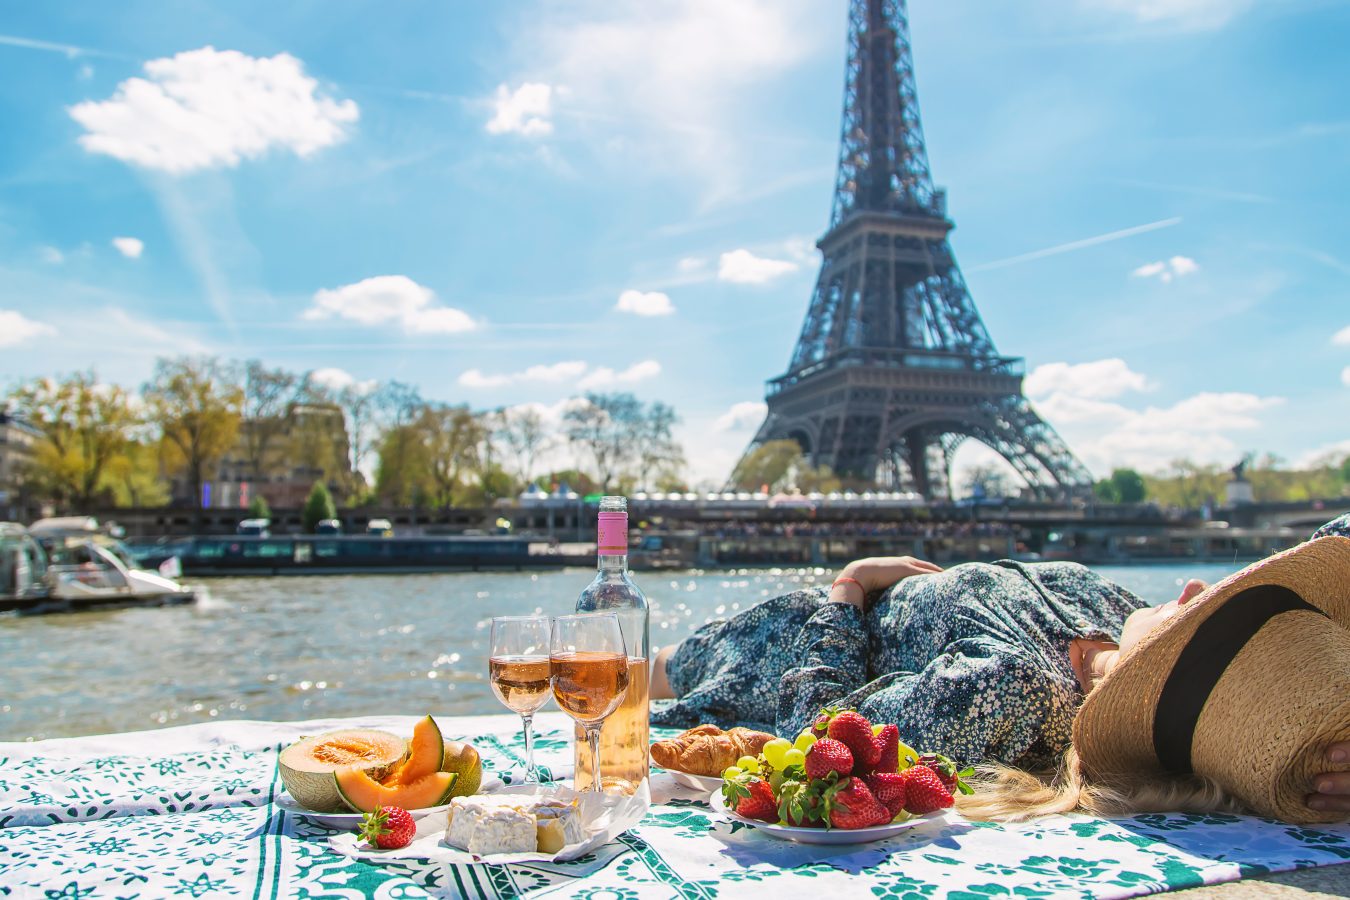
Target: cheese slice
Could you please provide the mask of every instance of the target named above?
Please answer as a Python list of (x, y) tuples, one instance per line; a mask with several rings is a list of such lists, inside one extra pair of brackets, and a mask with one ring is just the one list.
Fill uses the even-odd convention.
[(536, 809), (537, 835), (538, 851), (548, 853), (557, 853), (566, 846), (580, 842), (585, 835), (575, 806), (567, 805), (555, 808), (543, 807)]

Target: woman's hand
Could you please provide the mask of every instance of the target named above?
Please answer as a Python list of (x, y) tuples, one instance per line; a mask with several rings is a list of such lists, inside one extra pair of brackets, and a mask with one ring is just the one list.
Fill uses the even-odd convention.
[(933, 563), (906, 556), (902, 557), (874, 557), (857, 560), (845, 566), (831, 590), (830, 597), (832, 601), (849, 603), (863, 610), (867, 595), (883, 590), (912, 575), (939, 573), (944, 570)]
[[(1337, 811), (1350, 813), (1350, 772), (1340, 771), (1323, 773), (1314, 777), (1313, 786), (1316, 792), (1308, 796), (1307, 803), (1310, 809), (1325, 811)], [(1350, 741), (1331, 745), (1326, 753), (1326, 760), (1329, 766), (1343, 766), (1350, 761)]]

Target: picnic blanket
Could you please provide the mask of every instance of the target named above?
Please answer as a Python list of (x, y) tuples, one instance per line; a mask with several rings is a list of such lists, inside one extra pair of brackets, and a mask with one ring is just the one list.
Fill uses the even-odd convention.
[[(302, 735), (357, 725), (411, 734), (412, 716), (293, 723), (219, 722), (153, 731), (0, 745), (0, 897), (66, 899), (171, 897), (589, 898), (593, 899), (762, 897), (766, 888), (780, 896), (867, 896), (908, 900), (993, 898), (1126, 897), (1229, 880), (1252, 874), (1350, 861), (1350, 826), (1302, 828), (1246, 816), (1153, 815), (1114, 821), (1060, 816), (1017, 827), (971, 823), (951, 813), (913, 828), (895, 840), (867, 845), (812, 847), (782, 842), (716, 816), (698, 793), (677, 786), (667, 774), (653, 777), (653, 806), (638, 827), (593, 855), (568, 863), (492, 867), (407, 860), (372, 863), (341, 856), (328, 847), (335, 832), (275, 805), (283, 788), (277, 773), (278, 751)], [(446, 734), (475, 743), (489, 772), (509, 782), (520, 778), (522, 745), (515, 717), (437, 717)], [(571, 774), (571, 729), (559, 713), (539, 717), (538, 758), (555, 778)]]

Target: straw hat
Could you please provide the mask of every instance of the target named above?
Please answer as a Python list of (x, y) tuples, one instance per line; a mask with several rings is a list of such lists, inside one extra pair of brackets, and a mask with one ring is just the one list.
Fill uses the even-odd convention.
[(1204, 591), (1146, 636), (1091, 690), (1074, 721), (1072, 741), (1090, 778), (1196, 773), (1211, 779), (1256, 812), (1293, 823), (1339, 822), (1345, 813), (1310, 810), (1305, 804), (1315, 774), (1332, 769), (1324, 759), (1328, 744), (1350, 739), (1350, 537), (1319, 538), (1253, 565)]

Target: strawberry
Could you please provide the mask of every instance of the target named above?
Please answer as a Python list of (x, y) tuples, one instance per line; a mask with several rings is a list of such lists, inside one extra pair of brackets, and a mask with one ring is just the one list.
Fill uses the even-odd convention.
[(950, 794), (954, 796), (958, 792), (965, 794), (973, 794), (973, 789), (963, 780), (973, 775), (973, 768), (968, 768), (958, 771), (955, 763), (944, 755), (933, 753), (924, 753), (919, 760), (919, 764), (926, 766), (935, 772)]
[(899, 774), (905, 781), (905, 809), (913, 815), (922, 815), (940, 809), (951, 807), (954, 803), (953, 798), (937, 774), (926, 765), (916, 765)]
[(779, 822), (778, 801), (770, 784), (766, 781), (747, 773), (730, 780), (724, 781), (723, 792), (729, 807), (739, 816), (774, 823)]
[(829, 824), (836, 828), (851, 830), (889, 823), (892, 817), (885, 806), (874, 797), (861, 778), (852, 777), (827, 790), (824, 797), (825, 808), (828, 812)]
[(832, 718), (842, 710), (832, 706), (823, 708), (813, 721), (811, 728), (812, 734), (818, 739), (828, 736), (828, 727)]
[(359, 832), (360, 836), (375, 848), (387, 850), (400, 849), (409, 845), (416, 834), (416, 824), (407, 810), (396, 806), (383, 806), (375, 811), (365, 814)]
[(848, 747), (860, 771), (871, 771), (878, 763), (881, 753), (881, 747), (872, 732), (872, 725), (865, 717), (853, 710), (845, 710), (835, 715), (830, 721), (828, 727), (828, 737), (843, 743)]
[(782, 821), (793, 827), (822, 827), (824, 823), (822, 819), (822, 799), (821, 782), (806, 782), (798, 780), (789, 780), (784, 782), (779, 794), (780, 798), (778, 811)]
[(848, 747), (839, 741), (829, 738), (822, 738), (812, 745), (805, 758), (805, 773), (809, 779), (824, 779), (835, 773), (840, 777), (846, 778), (852, 774), (855, 760)]
[(902, 774), (894, 773), (882, 773), (878, 772), (864, 777), (864, 781), (878, 801), (885, 806), (893, 818), (903, 810), (906, 804), (907, 793), (905, 779)]
[(893, 724), (885, 724), (876, 736), (875, 740), (879, 748), (879, 759), (872, 771), (879, 773), (893, 773), (898, 771), (900, 767), (899, 750), (899, 731), (897, 726)]

